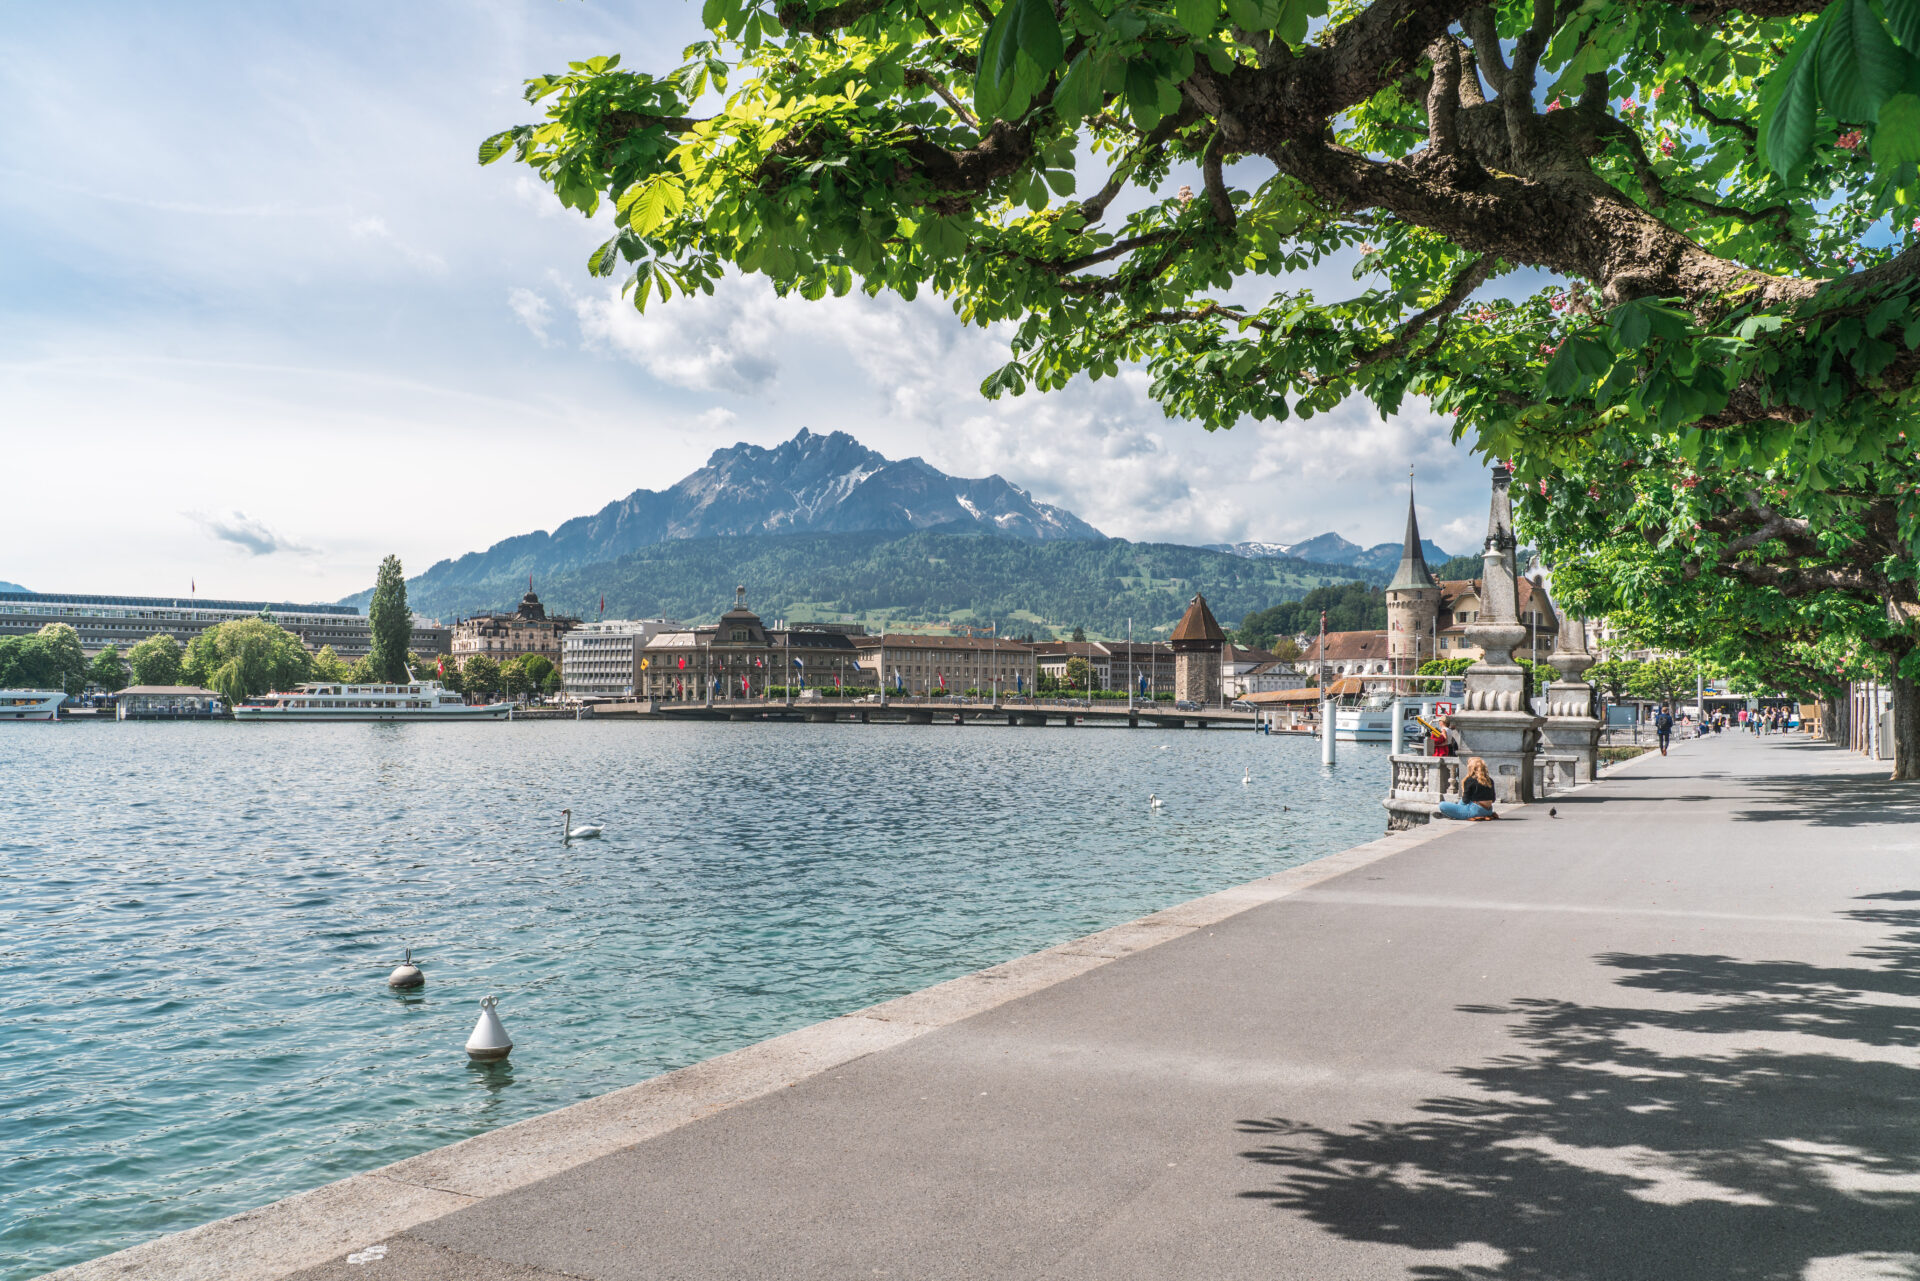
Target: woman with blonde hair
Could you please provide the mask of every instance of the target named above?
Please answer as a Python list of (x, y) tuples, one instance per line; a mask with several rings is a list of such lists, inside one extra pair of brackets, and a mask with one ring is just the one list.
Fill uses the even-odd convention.
[(1497, 795), (1487, 766), (1482, 758), (1472, 756), (1467, 762), (1459, 801), (1443, 800), (1438, 809), (1439, 816), (1450, 819), (1473, 821), (1498, 819), (1493, 807)]

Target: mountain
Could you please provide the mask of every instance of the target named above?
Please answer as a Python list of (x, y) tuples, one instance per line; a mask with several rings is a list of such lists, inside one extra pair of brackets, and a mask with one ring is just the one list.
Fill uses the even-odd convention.
[[(905, 532), (924, 529), (991, 533), (1029, 542), (1103, 538), (1101, 532), (1064, 509), (1045, 504), (998, 475), (975, 479), (952, 477), (918, 458), (892, 461), (841, 431), (822, 436), (805, 429), (773, 450), (743, 443), (715, 451), (704, 466), (664, 491), (640, 489), (594, 514), (569, 520), (550, 533), (539, 531), (503, 540), (488, 549), (436, 564), (409, 583), (410, 599), (481, 599), (504, 604), (504, 588), (530, 575), (541, 581), (669, 540), (798, 533)], [(348, 598), (346, 603), (365, 605), (371, 590)]]
[(13, 592), (26, 593), (28, 589), (18, 584), (0, 580), (0, 592)]
[[(1064, 634), (1077, 624), (1096, 637), (1124, 638), (1130, 618), (1140, 639), (1165, 638), (1196, 590), (1205, 593), (1216, 615), (1230, 626), (1245, 615), (1300, 596), (1316, 586), (1361, 578), (1377, 589), (1387, 577), (1278, 557), (1251, 558), (1190, 546), (1097, 539), (1024, 540), (933, 530), (901, 534), (882, 531), (676, 539), (650, 544), (612, 562), (577, 568), (535, 583), (548, 610), (593, 618), (604, 594), (607, 617), (670, 617), (692, 622), (710, 621), (731, 605), (734, 584), (746, 585), (750, 607), (767, 619), (864, 622), (870, 629), (934, 623), (1000, 624), (1001, 634)], [(523, 588), (518, 582), (496, 591), (421, 581), (409, 587), (409, 601), (421, 614), (451, 615), (511, 605)]]
[[(1403, 547), (1400, 542), (1382, 543), (1364, 548), (1331, 532), (1293, 544), (1254, 542), (1206, 545), (1210, 549), (1250, 558), (1287, 557), (1329, 566), (1349, 566), (1390, 576), (1399, 563)], [(1451, 557), (1432, 541), (1422, 539), (1422, 549), (1430, 568), (1436, 568)]]

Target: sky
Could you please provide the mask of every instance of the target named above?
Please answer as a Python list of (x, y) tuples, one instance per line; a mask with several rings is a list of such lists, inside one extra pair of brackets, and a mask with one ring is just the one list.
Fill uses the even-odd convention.
[[(0, 158), (0, 420), (10, 478), (0, 513), (0, 578), (38, 590), (310, 601), (335, 599), (370, 586), (381, 556), (397, 552), (408, 571), (597, 509), (638, 488), (664, 488), (738, 440), (771, 447), (801, 429), (844, 430), (890, 457), (918, 456), (958, 476), (998, 474), (1118, 537), (1184, 542), (1295, 541), (1331, 530), (1364, 545), (1401, 537), (1408, 466), (1417, 467), (1422, 532), (1450, 551), (1476, 549), (1485, 522), (1486, 470), (1417, 402), (1389, 422), (1359, 401), (1309, 422), (1251, 423), (1216, 433), (1161, 415), (1142, 372), (988, 403), (977, 386), (1006, 357), (1003, 334), (964, 326), (938, 298), (777, 299), (759, 279), (728, 278), (712, 298), (678, 299), (639, 315), (584, 264), (607, 230), (564, 209), (521, 168), (474, 161), (482, 137), (538, 116), (520, 97), (522, 80), (591, 55), (620, 52), (629, 66), (668, 67), (698, 34), (698, 5), (652, 0), (334, 0), (325, 6), (67, 1), (0, 28), (0, 105), (13, 143)], [(1323, 297), (1358, 291), (1349, 265), (1324, 266), (1307, 282)]]

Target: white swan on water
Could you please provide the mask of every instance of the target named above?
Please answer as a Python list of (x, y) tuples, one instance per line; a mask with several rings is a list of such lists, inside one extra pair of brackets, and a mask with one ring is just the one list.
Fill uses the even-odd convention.
[(1164, 807), (1164, 802), (1154, 794), (1150, 793), (1149, 802), (1150, 808), (1157, 809)]
[(1250, 766), (1247, 766), (1242, 780), (1243, 785), (1250, 784), (1251, 780), (1250, 771)]
[(574, 839), (598, 839), (603, 835), (604, 825), (590, 825), (574, 828), (571, 823), (571, 809), (563, 809), (563, 842), (569, 842)]

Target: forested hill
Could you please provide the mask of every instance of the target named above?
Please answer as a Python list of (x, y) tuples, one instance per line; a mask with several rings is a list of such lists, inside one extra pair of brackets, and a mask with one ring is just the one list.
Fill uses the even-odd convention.
[[(595, 618), (604, 593), (605, 616), (710, 621), (731, 604), (734, 585), (745, 585), (750, 606), (768, 619), (862, 621), (875, 630), (888, 625), (943, 622), (999, 623), (1002, 631), (1041, 635), (1083, 626), (1090, 636), (1125, 637), (1129, 617), (1139, 638), (1167, 635), (1195, 591), (1204, 592), (1216, 616), (1230, 625), (1245, 615), (1300, 596), (1313, 587), (1356, 578), (1353, 570), (1282, 558), (1250, 558), (1188, 546), (1111, 539), (1032, 542), (998, 536), (924, 532), (799, 534), (674, 540), (645, 547), (619, 559), (534, 582), (548, 610)], [(413, 610), (445, 619), (479, 610), (512, 608), (518, 595), (417, 581), (409, 587)]]

